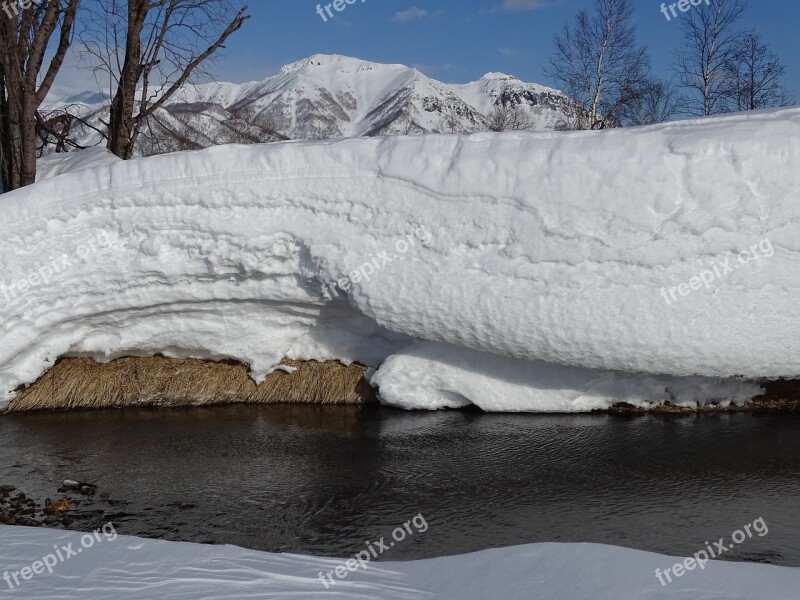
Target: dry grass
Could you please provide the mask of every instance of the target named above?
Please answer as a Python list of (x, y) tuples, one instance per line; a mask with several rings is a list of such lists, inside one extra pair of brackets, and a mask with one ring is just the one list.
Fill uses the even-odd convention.
[(365, 366), (356, 364), (346, 366), (337, 361), (320, 362), (284, 360), (282, 364), (297, 369), (292, 374), (280, 370), (272, 373), (259, 386), (250, 378), (245, 365), (234, 361), (215, 362), (192, 359), (178, 359), (162, 357), (125, 357), (101, 364), (89, 358), (62, 358), (52, 368), (29, 387), (19, 389), (15, 398), (8, 407), (7, 411), (26, 411), (48, 409), (119, 407), (132, 406), (174, 406), (240, 403), (288, 403), (357, 405), (375, 401), (375, 393), (363, 377)]

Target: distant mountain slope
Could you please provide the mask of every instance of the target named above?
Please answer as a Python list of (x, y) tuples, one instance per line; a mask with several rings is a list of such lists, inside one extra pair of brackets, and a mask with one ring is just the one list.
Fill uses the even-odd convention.
[[(561, 92), (536, 84), (525, 83), (512, 76), (492, 72), (475, 82), (459, 85), (439, 82), (410, 67), (376, 63), (338, 55), (315, 55), (282, 67), (277, 74), (264, 80), (242, 84), (214, 83), (186, 86), (149, 120), (142, 132), (137, 153), (150, 154), (228, 143), (248, 143), (286, 139), (311, 139), (439, 132), (464, 133), (490, 129), (491, 114), (498, 106), (518, 107), (532, 130), (564, 129), (576, 116), (576, 104)], [(101, 95), (86, 92), (49, 105), (48, 109), (66, 109), (86, 119), (92, 126), (102, 130), (109, 101)], [(76, 136), (83, 145), (101, 143), (101, 134), (84, 125)]]

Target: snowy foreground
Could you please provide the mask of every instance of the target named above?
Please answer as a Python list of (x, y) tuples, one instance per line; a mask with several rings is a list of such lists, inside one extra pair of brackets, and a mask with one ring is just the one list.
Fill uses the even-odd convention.
[(459, 600), (531, 600), (634, 600), (651, 599), (712, 600), (785, 600), (795, 597), (800, 586), (800, 569), (755, 564), (712, 561), (661, 586), (654, 570), (669, 568), (681, 559), (646, 552), (594, 544), (567, 544), (545, 543), (489, 550), (466, 555), (407, 562), (376, 562), (355, 570), (326, 588), (318, 575), (345, 564), (345, 560), (256, 552), (232, 546), (214, 546), (150, 540), (121, 536), (82, 546), (81, 533), (0, 526), (0, 570), (13, 572), (29, 566), (60, 546), (83, 551), (34, 576), (11, 589), (3, 582), (3, 598), (48, 599), (150, 599), (159, 600), (213, 598), (297, 598), (336, 598), (382, 600), (432, 598)]
[(31, 383), (61, 355), (87, 355), (103, 360), (128, 354), (237, 359), (249, 364), (258, 382), (284, 358), (357, 361), (367, 364), (384, 402), (408, 408), (456, 407), (474, 403), (488, 410), (586, 411), (622, 400), (641, 406), (653, 402), (744, 402), (760, 389), (735, 377), (800, 377), (800, 109), (788, 109), (626, 130), (602, 132), (425, 136), (222, 147), (97, 166), (54, 177), (0, 198), (0, 337), (0, 401), (9, 401), (18, 385)]

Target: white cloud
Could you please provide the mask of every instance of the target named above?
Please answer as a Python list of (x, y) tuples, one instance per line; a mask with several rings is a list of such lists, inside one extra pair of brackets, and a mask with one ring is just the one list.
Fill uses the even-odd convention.
[(552, 4), (549, 0), (504, 0), (501, 6), (502, 10), (513, 12), (538, 10)]
[(405, 23), (426, 18), (430, 13), (426, 10), (413, 6), (405, 10), (395, 13), (394, 18), (394, 22)]

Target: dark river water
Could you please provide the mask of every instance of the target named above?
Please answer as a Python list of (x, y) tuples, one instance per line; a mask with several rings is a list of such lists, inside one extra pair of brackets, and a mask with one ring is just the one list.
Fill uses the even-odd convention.
[[(603, 543), (686, 556), (762, 517), (769, 533), (745, 540), (725, 558), (800, 566), (800, 416), (739, 414), (681, 417), (540, 416), (457, 412), (405, 412), (391, 409), (300, 406), (226, 406), (188, 409), (132, 409), (0, 416), (0, 485), (14, 485), (39, 500), (59, 497), (55, 490), (66, 477), (98, 484), (98, 495), (90, 502), (95, 523), (112, 518), (119, 533), (186, 541), (234, 544), (254, 549), (347, 557), (421, 513), (429, 528), (416, 532), (383, 556), (389, 560), (403, 560), (461, 553), (492, 547), (546, 541)], [(100, 492), (109, 493), (114, 505), (98, 498)], [(94, 525), (89, 519), (72, 527)]]

